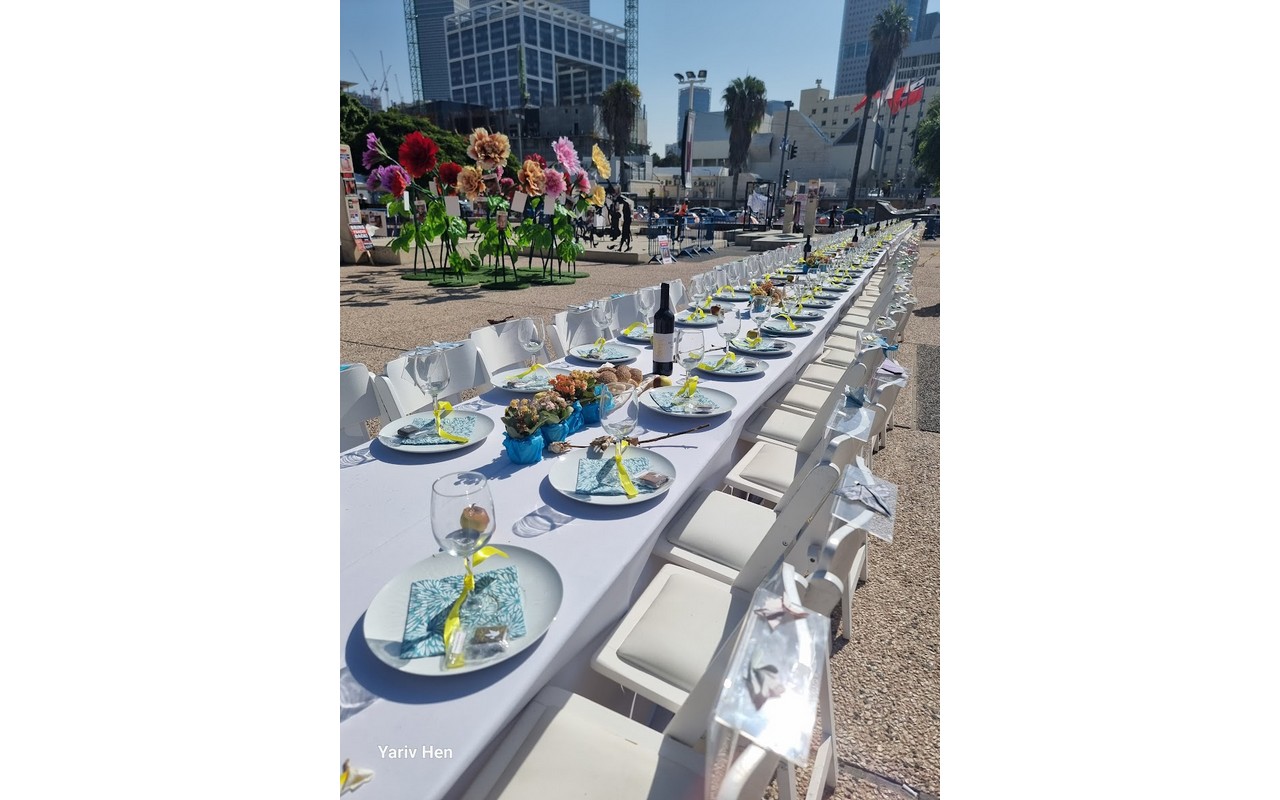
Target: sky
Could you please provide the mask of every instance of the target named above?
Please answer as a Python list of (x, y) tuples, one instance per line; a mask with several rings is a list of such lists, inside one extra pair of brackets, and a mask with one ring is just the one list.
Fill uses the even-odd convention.
[[(661, 153), (665, 144), (675, 142), (679, 85), (673, 73), (707, 69), (707, 87), (712, 90), (712, 111), (722, 110), (721, 95), (730, 80), (750, 74), (764, 81), (769, 99), (798, 101), (800, 90), (814, 86), (817, 79), (833, 91), (843, 5), (842, 0), (806, 0), (807, 14), (783, 14), (781, 3), (756, 0), (690, 2), (686, 0), (642, 0), (639, 14), (640, 32), (639, 86), (648, 116), (650, 148)], [(369, 82), (383, 83), (384, 73), (390, 103), (412, 100), (402, 0), (341, 0), (341, 79), (359, 83), (357, 91), (366, 92)], [(592, 16), (621, 27), (624, 23), (624, 0), (591, 0)], [(929, 0), (928, 12), (939, 11), (940, 0)]]

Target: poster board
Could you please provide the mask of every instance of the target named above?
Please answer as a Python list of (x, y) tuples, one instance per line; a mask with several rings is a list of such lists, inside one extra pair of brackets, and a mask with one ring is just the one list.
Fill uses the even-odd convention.
[(355, 243), (355, 247), (357, 256), (362, 253), (372, 253), (373, 247), (370, 235), (363, 224), (356, 224), (348, 226)]
[(658, 243), (660, 262), (664, 264), (674, 263), (674, 259), (672, 258), (671, 243), (670, 237), (666, 235), (660, 235), (658, 238)]
[(821, 181), (817, 179), (810, 179), (807, 184), (804, 209), (804, 234), (811, 237), (815, 232), (818, 204), (821, 192)]

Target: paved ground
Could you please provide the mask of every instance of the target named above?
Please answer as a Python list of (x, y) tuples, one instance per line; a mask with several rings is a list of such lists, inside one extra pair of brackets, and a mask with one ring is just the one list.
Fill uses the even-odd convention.
[[(919, 300), (898, 355), (912, 378), (897, 402), (895, 427), (872, 465), (878, 475), (900, 486), (899, 511), (892, 544), (871, 538), (869, 580), (856, 591), (854, 639), (836, 638), (832, 662), (841, 773), (838, 788), (829, 797), (862, 800), (940, 796), (940, 674), (939, 471), (940, 249), (936, 239), (923, 243), (912, 290)], [(495, 292), (469, 288), (442, 289), (399, 279), (400, 267), (341, 267), (341, 361), (362, 361), (376, 373), (391, 359), (417, 344), (460, 339), (488, 321), (508, 316), (549, 315), (573, 304), (703, 272), (711, 266), (750, 255), (746, 247), (733, 248), (671, 265), (579, 265), (590, 276), (571, 286), (536, 287), (512, 292)]]

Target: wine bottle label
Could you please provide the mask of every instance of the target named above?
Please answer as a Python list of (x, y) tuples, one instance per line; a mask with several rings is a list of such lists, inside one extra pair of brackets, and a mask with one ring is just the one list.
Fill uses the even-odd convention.
[(671, 363), (673, 354), (673, 340), (674, 334), (670, 333), (655, 333), (652, 338), (651, 343), (653, 353), (652, 358), (655, 365), (659, 363)]

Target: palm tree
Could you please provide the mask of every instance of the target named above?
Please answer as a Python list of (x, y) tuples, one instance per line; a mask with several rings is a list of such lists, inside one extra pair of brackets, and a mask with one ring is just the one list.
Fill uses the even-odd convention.
[(601, 95), (600, 104), (603, 125), (612, 142), (613, 155), (620, 157), (620, 173), (619, 178), (623, 191), (629, 191), (629, 182), (624, 159), (627, 154), (635, 119), (641, 96), (641, 92), (637, 85), (623, 78), (609, 85)]
[(858, 180), (858, 173), (866, 132), (866, 122), (871, 106), (870, 97), (874, 92), (883, 88), (894, 71), (897, 59), (909, 41), (911, 29), (911, 21), (904, 8), (897, 0), (893, 0), (888, 7), (877, 15), (869, 34), (871, 50), (866, 73), (866, 86), (865, 90), (868, 100), (864, 105), (862, 118), (858, 130), (858, 139), (851, 183), (848, 196), (848, 205), (854, 205)]
[(737, 198), (738, 178), (747, 163), (751, 137), (764, 117), (766, 106), (766, 88), (764, 83), (758, 78), (749, 75), (743, 78), (735, 78), (724, 91), (722, 96), (725, 112), (725, 126), (729, 133), (729, 170), (733, 177), (732, 196)]

